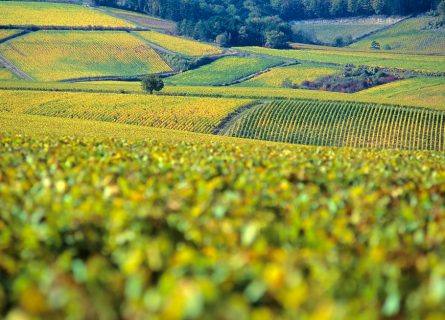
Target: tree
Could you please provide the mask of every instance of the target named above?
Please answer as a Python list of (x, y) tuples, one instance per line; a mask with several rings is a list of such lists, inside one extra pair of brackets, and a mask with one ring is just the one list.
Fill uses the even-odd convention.
[(160, 77), (152, 75), (146, 77), (144, 77), (141, 84), (143, 90), (150, 93), (151, 94), (153, 94), (153, 91), (159, 91), (163, 89), (164, 85), (164, 83)]
[(266, 32), (266, 47), (277, 49), (279, 49), (286, 48), (288, 39), (284, 33), (280, 31), (273, 30), (271, 31)]
[(445, 0), (442, 0), (437, 7), (437, 10), (440, 16), (441, 20), (445, 22)]
[(227, 32), (220, 34), (216, 37), (215, 41), (219, 46), (223, 47), (227, 47), (230, 41), (230, 38)]
[(381, 48), (380, 43), (374, 40), (375, 41), (372, 41), (370, 49), (376, 50), (380, 50)]

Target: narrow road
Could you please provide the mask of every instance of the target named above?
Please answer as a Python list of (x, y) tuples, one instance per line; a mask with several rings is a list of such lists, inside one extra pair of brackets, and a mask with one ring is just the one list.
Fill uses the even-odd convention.
[(1, 55), (0, 56), (0, 64), (23, 80), (33, 80), (33, 78), (21, 70), (7, 59)]

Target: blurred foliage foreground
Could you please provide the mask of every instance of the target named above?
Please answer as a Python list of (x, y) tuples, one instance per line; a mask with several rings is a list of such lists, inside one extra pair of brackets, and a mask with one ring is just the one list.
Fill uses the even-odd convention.
[(77, 138), (33, 138), (17, 135), (1, 135), (0, 143), (0, 315), (7, 319), (361, 319), (443, 319), (445, 315), (445, 202), (445, 156), (437, 153), (382, 151), (243, 144), (201, 142), (173, 143), (159, 141), (131, 142), (124, 140)]

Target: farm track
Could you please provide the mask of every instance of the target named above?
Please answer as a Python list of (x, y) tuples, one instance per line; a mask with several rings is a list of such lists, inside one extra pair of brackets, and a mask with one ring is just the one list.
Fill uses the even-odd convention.
[(1, 64), (7, 69), (19, 77), (20, 79), (25, 80), (33, 80), (33, 78), (26, 73), (20, 69), (7, 59), (3, 56), (0, 53), (0, 64)]
[(212, 132), (212, 134), (217, 135), (224, 135), (227, 131), (237, 119), (242, 116), (242, 114), (251, 109), (260, 105), (264, 105), (267, 101), (256, 101), (254, 102), (249, 104), (241, 107), (229, 114), (223, 119), (221, 121), (215, 128)]

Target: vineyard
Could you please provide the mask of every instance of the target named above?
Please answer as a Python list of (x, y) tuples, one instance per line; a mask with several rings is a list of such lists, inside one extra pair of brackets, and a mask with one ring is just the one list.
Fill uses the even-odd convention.
[(304, 81), (311, 81), (323, 76), (333, 74), (339, 71), (339, 67), (313, 63), (303, 63), (301, 64), (284, 67), (276, 68), (253, 78), (236, 85), (236, 86), (249, 87), (283, 87), (283, 81), (287, 79), (293, 83), (300, 84)]
[[(445, 72), (445, 59), (441, 56), (406, 54), (401, 54), (376, 51), (355, 51), (350, 49), (322, 47), (316, 46), (312, 49), (307, 45), (302, 48), (294, 50), (286, 50), (270, 49), (258, 47), (239, 47), (238, 50), (256, 54), (263, 54), (278, 57), (295, 59), (301, 61), (307, 61), (340, 64), (347, 64), (364, 65), (413, 70), (431, 73)], [(295, 45), (296, 49), (301, 45)]]
[(445, 150), (445, 112), (426, 109), (401, 107), (397, 106), (353, 103), (303, 101), (277, 101), (255, 107), (244, 113), (225, 130), (224, 135), (230, 136), (309, 145), (378, 148), (391, 148), (417, 150)]
[(53, 26), (89, 27), (89, 26), (112, 27), (117, 28), (121, 27), (134, 28), (135, 26), (123, 20), (118, 19), (93, 9), (78, 5), (57, 3), (33, 2), (11, 1), (0, 1), (0, 11), (1, 13), (0, 26), (15, 25)]
[(192, 56), (200, 56), (220, 54), (224, 51), (217, 47), (195, 41), (185, 39), (157, 32), (151, 31), (145, 31), (136, 33), (145, 39), (151, 42), (174, 52), (185, 55)]
[(252, 102), (251, 100), (181, 97), (130, 95), (87, 93), (38, 92), (30, 91), (26, 92), (12, 91), (0, 91), (0, 112), (7, 112), (17, 114), (23, 114), (102, 121), (180, 130), (184, 130), (205, 133), (210, 133), (217, 124), (228, 114), (236, 109)]
[(241, 78), (246, 77), (262, 70), (282, 64), (283, 62), (278, 59), (274, 59), (247, 57), (224, 57), (202, 67), (173, 76), (166, 79), (166, 83), (170, 85), (209, 86), (216, 85), (220, 85), (241, 79)]
[(393, 27), (365, 38), (351, 45), (350, 47), (356, 49), (369, 49), (371, 42), (374, 41), (378, 41), (382, 49), (386, 51), (389, 50), (412, 52), (429, 54), (433, 53), (437, 54), (441, 54), (445, 53), (445, 32), (438, 30), (421, 30), (426, 24), (434, 19), (430, 17), (415, 17), (404, 21)]
[(326, 45), (335, 45), (337, 39), (341, 38), (343, 42), (351, 41), (357, 38), (378, 30), (384, 27), (387, 27), (398, 21), (398, 19), (372, 18), (352, 18), (348, 19), (342, 18), (344, 19), (322, 20), (313, 20), (297, 21), (293, 23), (295, 29), (307, 36), (314, 42)]
[(11, 61), (35, 79), (46, 81), (53, 81), (72, 78), (102, 76), (112, 75), (129, 76), (150, 73), (158, 73), (172, 70), (154, 50), (140, 40), (125, 32), (74, 31), (39, 31), (12, 40), (0, 45), (0, 53)]
[(162, 30), (170, 32), (175, 32), (176, 26), (174, 22), (150, 16), (144, 14), (140, 14), (135, 12), (117, 9), (115, 8), (101, 8), (114, 15), (125, 20), (130, 21), (136, 25), (141, 26), (146, 28), (150, 28)]
[(360, 95), (364, 95), (379, 98), (383, 98), (396, 99), (401, 102), (409, 103), (413, 101), (417, 101), (426, 105), (433, 103), (437, 103), (439, 107), (441, 105), (443, 110), (445, 110), (445, 78), (442, 77), (438, 78), (433, 78), (419, 77), (417, 78), (409, 79), (375, 87), (358, 93)]
[[(36, 318), (122, 318), (156, 317), (174, 319), (206, 317), (248, 319), (284, 319), (297, 315), (309, 319), (335, 319), (360, 313), (361, 319), (393, 317), (406, 319), (445, 315), (442, 290), (431, 290), (441, 282), (444, 225), (440, 220), (443, 204), (445, 157), (438, 153), (319, 148), (259, 143), (225, 138), (227, 143), (214, 136), (184, 134), (177, 132), (88, 121), (1, 114), (2, 130), (0, 141), (0, 189), (1, 245), (0, 313), (8, 317), (18, 314)], [(131, 137), (133, 129), (138, 135), (143, 141)], [(13, 212), (34, 213), (20, 215)]]

